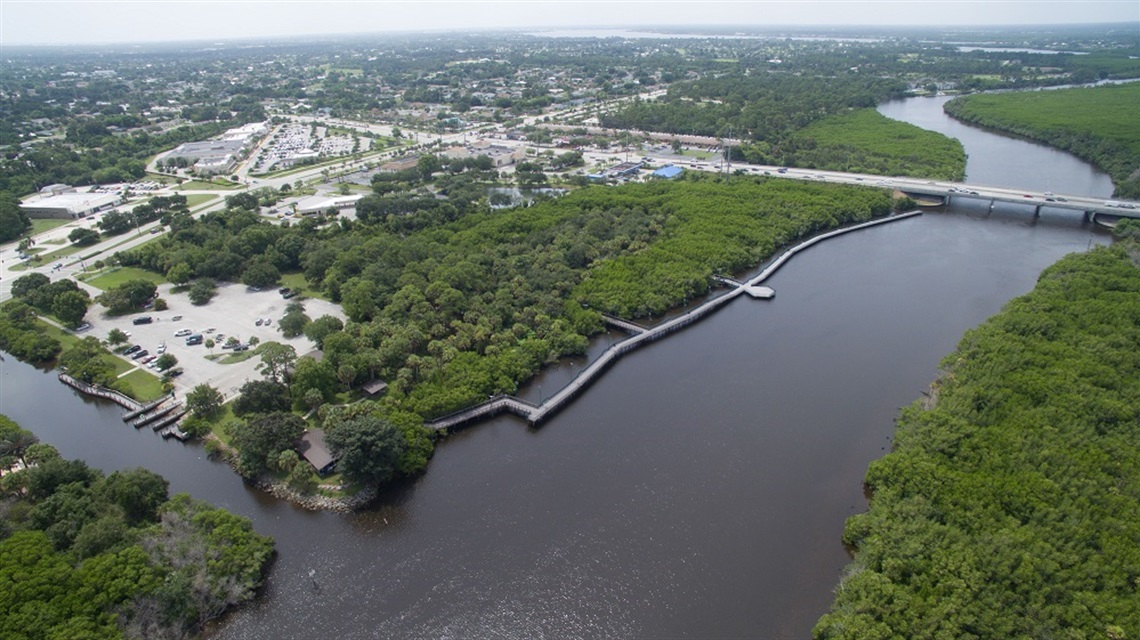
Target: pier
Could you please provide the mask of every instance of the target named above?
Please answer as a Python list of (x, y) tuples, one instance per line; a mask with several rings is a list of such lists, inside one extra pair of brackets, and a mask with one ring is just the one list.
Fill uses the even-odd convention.
[(611, 346), (577, 375), (572, 381), (539, 405), (508, 395), (495, 396), (482, 403), (425, 423), (430, 428), (440, 431), (449, 432), (481, 419), (509, 412), (523, 418), (530, 424), (535, 426), (550, 418), (591, 384), (601, 374), (625, 354), (695, 323), (743, 294), (769, 299), (775, 292), (762, 284), (797, 253), (823, 241), (847, 233), (878, 225), (897, 221), (921, 215), (921, 211), (913, 211), (842, 228), (816, 236), (787, 250), (773, 261), (756, 276), (747, 282), (741, 282), (721, 276), (714, 277), (722, 283), (733, 282), (731, 290), (652, 328), (643, 328), (619, 319), (603, 315), (605, 322), (614, 326), (619, 322), (639, 330), (630, 337)]
[(87, 395), (111, 401), (128, 410), (123, 417), (124, 422), (130, 422), (134, 427), (139, 428), (151, 422), (154, 430), (164, 438), (176, 438), (182, 442), (190, 437), (179, 429), (180, 420), (188, 413), (180, 401), (164, 408), (157, 408), (171, 398), (169, 396), (144, 404), (138, 402), (117, 391), (78, 380), (65, 373), (60, 373), (57, 378), (65, 384)]
[(65, 373), (60, 373), (58, 379), (65, 384), (87, 395), (102, 398), (113, 402), (130, 411), (137, 411), (143, 408), (143, 405), (123, 394), (117, 391), (78, 380)]

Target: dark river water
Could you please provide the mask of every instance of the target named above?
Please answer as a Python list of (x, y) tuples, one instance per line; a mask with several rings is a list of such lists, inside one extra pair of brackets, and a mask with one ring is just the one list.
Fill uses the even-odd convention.
[[(988, 212), (988, 203), (963, 202), (951, 209), (839, 237), (800, 254), (766, 283), (778, 292), (772, 302), (740, 298), (699, 324), (627, 356), (565, 410), (536, 431), (509, 415), (474, 426), (442, 442), (425, 475), (385, 493), (373, 509), (351, 516), (306, 512), (247, 488), (226, 466), (207, 460), (199, 446), (163, 441), (148, 430), (137, 432), (120, 420), (120, 409), (88, 403), (47, 375), (8, 358), (0, 365), (1, 410), (70, 456), (107, 470), (143, 465), (167, 476), (173, 491), (184, 491), (252, 518), (257, 529), (276, 538), (279, 555), (263, 599), (223, 620), (209, 635), (216, 638), (804, 638), (825, 610), (849, 556), (840, 541), (844, 518), (867, 508), (861, 483), (868, 463), (887, 452), (897, 410), (917, 398), (937, 374), (939, 361), (968, 330), (1032, 287), (1040, 271), (1070, 251), (1082, 251), (1109, 238), (1071, 213), (1012, 206)], [(946, 121), (936, 99), (884, 104), (883, 113), (962, 138), (970, 155), (969, 178), (979, 183), (1108, 196), (1108, 178), (1064, 154), (1032, 144), (1005, 139)], [(566, 362), (523, 390), (530, 397), (546, 396), (582, 365)]]

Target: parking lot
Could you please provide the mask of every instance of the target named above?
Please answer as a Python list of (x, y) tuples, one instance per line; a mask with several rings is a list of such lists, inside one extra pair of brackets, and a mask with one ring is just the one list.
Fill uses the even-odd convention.
[[(234, 335), (244, 344), (254, 335), (262, 343), (274, 341), (293, 346), (300, 357), (316, 347), (304, 335), (286, 340), (277, 328), (288, 302), (301, 301), (309, 318), (315, 319), (323, 315), (332, 315), (344, 319), (344, 314), (336, 304), (316, 299), (286, 300), (273, 288), (255, 292), (241, 283), (220, 283), (213, 301), (203, 306), (193, 306), (185, 293), (171, 293), (171, 284), (159, 285), (159, 294), (169, 305), (168, 311), (153, 311), (114, 318), (89, 312), (88, 319), (92, 325), (91, 334), (105, 339), (112, 329), (118, 328), (130, 334), (129, 344), (137, 344), (154, 356), (160, 343), (166, 342), (167, 352), (175, 356), (184, 373), (174, 379), (177, 394), (182, 395), (200, 383), (208, 383), (223, 393), (227, 399), (233, 396), (244, 382), (262, 377), (256, 369), (261, 360), (256, 356), (242, 362), (226, 365), (206, 358), (210, 355), (231, 354), (231, 350), (221, 348), (228, 338)], [(184, 328), (217, 342), (211, 350), (203, 344), (187, 346), (185, 337), (176, 337), (175, 333)], [(154, 319), (150, 324), (135, 325), (132, 320), (147, 314)], [(257, 326), (257, 319), (270, 319), (269, 325)]]

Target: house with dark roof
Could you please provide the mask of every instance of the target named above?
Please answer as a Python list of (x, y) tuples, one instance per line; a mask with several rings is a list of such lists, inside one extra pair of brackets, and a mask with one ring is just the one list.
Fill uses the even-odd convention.
[(322, 476), (329, 474), (335, 469), (336, 461), (326, 444), (323, 429), (309, 429), (302, 434), (298, 448), (299, 454)]

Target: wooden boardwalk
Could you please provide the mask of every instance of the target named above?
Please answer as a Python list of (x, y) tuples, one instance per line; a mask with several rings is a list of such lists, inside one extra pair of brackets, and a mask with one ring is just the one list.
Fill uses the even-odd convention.
[(74, 378), (65, 373), (60, 373), (57, 378), (65, 384), (87, 395), (102, 398), (113, 402), (130, 411), (137, 411), (144, 406), (120, 392), (97, 385), (87, 383)]
[(190, 437), (179, 429), (179, 422), (188, 412), (178, 403), (156, 411), (152, 411), (170, 398), (166, 397), (146, 404), (140, 403), (114, 390), (80, 381), (64, 373), (60, 373), (57, 378), (65, 384), (87, 395), (102, 398), (118, 404), (128, 410), (124, 417), (124, 422), (131, 422), (137, 428), (145, 425), (149, 422), (155, 421), (153, 427), (163, 438), (176, 438), (183, 442)]
[(634, 335), (645, 333), (648, 329), (635, 323), (628, 321), (606, 314), (602, 314), (602, 318), (605, 324), (615, 327)]
[(822, 241), (857, 230), (921, 215), (921, 210), (874, 220), (821, 234), (791, 248), (779, 256), (755, 277), (744, 283), (721, 276), (713, 276), (719, 281), (733, 287), (723, 295), (711, 299), (685, 313), (650, 329), (602, 314), (607, 323), (629, 330), (626, 325), (635, 329), (630, 337), (611, 346), (577, 375), (572, 381), (539, 405), (508, 395), (493, 396), (488, 401), (425, 423), (430, 428), (442, 431), (452, 431), (482, 419), (508, 412), (523, 418), (531, 425), (537, 425), (550, 418), (585, 389), (610, 366), (627, 353), (695, 323), (743, 294), (766, 298), (772, 295), (771, 289), (760, 285), (797, 253)]

